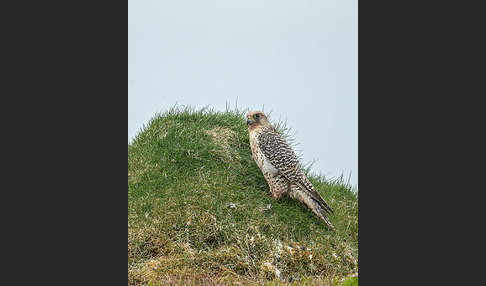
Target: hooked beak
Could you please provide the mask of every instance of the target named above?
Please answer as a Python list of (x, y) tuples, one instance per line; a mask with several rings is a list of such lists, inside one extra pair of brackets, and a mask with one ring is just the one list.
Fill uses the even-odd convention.
[(248, 117), (247, 118), (246, 122), (247, 124), (248, 125), (254, 122), (254, 120)]

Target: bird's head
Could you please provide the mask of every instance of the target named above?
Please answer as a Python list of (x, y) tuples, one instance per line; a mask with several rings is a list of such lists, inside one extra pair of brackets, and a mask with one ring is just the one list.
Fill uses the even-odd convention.
[(246, 121), (248, 126), (251, 127), (255, 127), (259, 125), (265, 126), (270, 124), (267, 117), (266, 116), (263, 112), (259, 111), (252, 111), (247, 114), (247, 119)]

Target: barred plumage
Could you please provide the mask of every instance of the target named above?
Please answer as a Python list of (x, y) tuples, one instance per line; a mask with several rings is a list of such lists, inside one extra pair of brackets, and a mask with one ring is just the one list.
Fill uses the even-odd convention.
[(252, 111), (247, 114), (247, 122), (249, 129), (250, 145), (254, 159), (269, 184), (271, 196), (277, 200), (281, 195), (285, 195), (302, 202), (308, 207), (333, 230), (335, 229), (328, 219), (327, 214), (334, 214), (329, 206), (319, 194), (305, 175), (299, 162), (298, 157), (287, 142), (273, 126), (269, 123), (268, 119), (264, 113), (260, 111)]

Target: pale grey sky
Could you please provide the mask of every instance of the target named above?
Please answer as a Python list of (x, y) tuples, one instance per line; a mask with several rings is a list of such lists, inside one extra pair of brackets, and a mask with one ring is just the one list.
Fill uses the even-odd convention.
[(207, 106), (216, 110), (224, 111), (228, 101), (233, 108), (238, 99), (238, 107), (259, 110), (264, 106), (267, 113), (271, 111), (270, 121), (287, 120), (287, 126), (292, 128), (298, 144), (295, 148), (302, 156), (304, 164), (317, 159), (310, 171), (331, 179), (343, 175), (346, 181), (350, 176), (350, 183), (357, 187), (358, 183), (358, 0), (309, 0), (305, 1), (263, 0), (256, 1), (192, 0), (171, 1), (167, 0), (128, 0), (128, 142), (155, 114), (176, 105), (190, 105), (200, 108)]

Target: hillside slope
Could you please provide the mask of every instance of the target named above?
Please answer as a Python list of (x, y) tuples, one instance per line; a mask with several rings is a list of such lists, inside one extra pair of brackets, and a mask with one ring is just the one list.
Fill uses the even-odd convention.
[(216, 112), (208, 109), (196, 110), (190, 107), (177, 107), (153, 117), (128, 146), (128, 285), (184, 285), (188, 284), (229, 285), (239, 282), (247, 284), (288, 283), (312, 285), (328, 284), (331, 280), (335, 282), (358, 271), (358, 195), (341, 180), (329, 181), (311, 174), (309, 179), (335, 212), (330, 218), (337, 231), (332, 231), (308, 209), (298, 202), (283, 197), (276, 201), (270, 197), (267, 183), (252, 158), (244, 112), (238, 110), (222, 112)]

